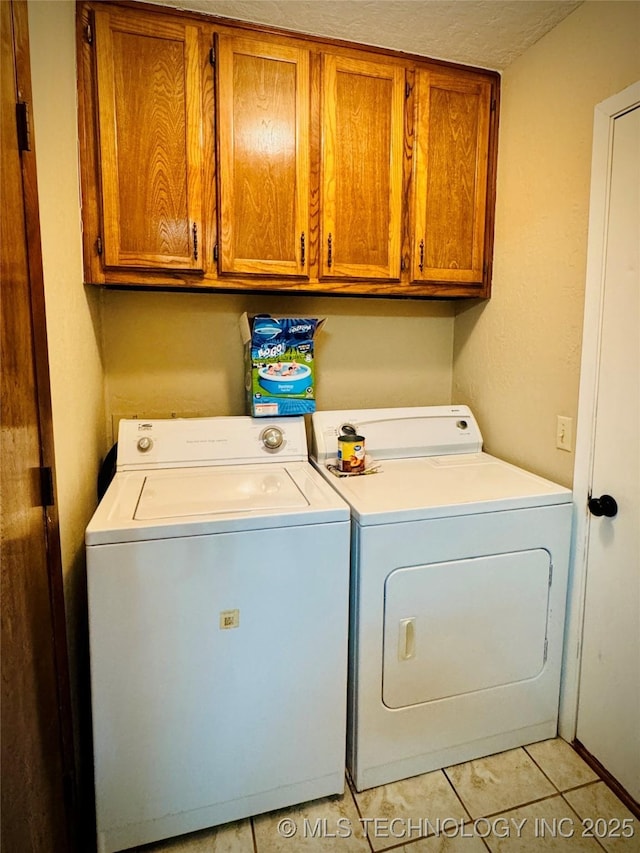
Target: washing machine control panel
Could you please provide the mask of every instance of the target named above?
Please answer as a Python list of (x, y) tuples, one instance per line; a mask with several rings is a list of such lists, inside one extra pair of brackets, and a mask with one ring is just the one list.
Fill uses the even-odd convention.
[(117, 467), (118, 471), (234, 464), (247, 464), (273, 461), (286, 462), (308, 460), (304, 417), (268, 418), (232, 417), (169, 419), (122, 419), (119, 425)]

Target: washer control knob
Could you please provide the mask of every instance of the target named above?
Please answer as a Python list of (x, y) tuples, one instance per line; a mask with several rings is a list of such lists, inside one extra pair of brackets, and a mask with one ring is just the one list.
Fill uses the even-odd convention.
[(269, 450), (277, 450), (283, 443), (284, 437), (281, 429), (277, 427), (268, 427), (261, 433), (261, 439), (265, 447)]
[(144, 436), (139, 439), (137, 443), (137, 447), (138, 451), (145, 453), (149, 451), (153, 447), (153, 442), (151, 438), (147, 436)]

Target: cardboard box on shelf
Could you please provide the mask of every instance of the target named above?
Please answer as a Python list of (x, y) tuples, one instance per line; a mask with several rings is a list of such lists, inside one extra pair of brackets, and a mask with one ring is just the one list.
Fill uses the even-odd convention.
[(253, 417), (260, 417), (307, 414), (315, 411), (315, 386), (316, 368), (314, 354), (314, 340), (326, 320), (322, 318), (274, 317), (268, 315), (249, 316), (245, 312), (240, 319), (240, 329), (244, 347), (245, 369), (245, 385), (248, 413)]

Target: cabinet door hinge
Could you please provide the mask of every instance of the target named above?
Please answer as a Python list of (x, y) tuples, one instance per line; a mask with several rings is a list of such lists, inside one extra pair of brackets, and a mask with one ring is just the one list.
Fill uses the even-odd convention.
[(91, 22), (87, 22), (85, 29), (85, 37), (88, 44), (91, 45), (93, 44), (93, 31), (92, 27)]
[(490, 110), (491, 112), (495, 112), (497, 104), (495, 98), (492, 98), (491, 101)]
[(101, 236), (98, 236), (95, 243), (95, 248), (98, 255), (102, 255), (103, 249), (103, 245)]
[(408, 99), (410, 95), (412, 87), (410, 85), (408, 81), (406, 81), (405, 84), (405, 98)]
[(217, 262), (218, 260), (218, 244), (216, 243), (213, 248), (213, 260)]
[(31, 137), (30, 122), (29, 105), (25, 102), (18, 102), (16, 105), (16, 119), (17, 127), (18, 147), (19, 151), (31, 151)]
[(209, 52), (209, 61), (211, 65), (211, 66), (215, 66), (215, 50), (212, 46)]
[(53, 476), (51, 467), (44, 466), (40, 468), (40, 480), (41, 502), (42, 506), (45, 507), (52, 506), (54, 503)]

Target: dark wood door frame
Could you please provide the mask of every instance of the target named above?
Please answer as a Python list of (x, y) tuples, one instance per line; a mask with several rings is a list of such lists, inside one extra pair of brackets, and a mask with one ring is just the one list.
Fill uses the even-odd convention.
[(56, 498), (53, 435), (33, 121), (30, 115), (32, 104), (27, 6), (25, 0), (0, 1), (2, 64), (1, 248), (2, 372), (2, 714), (2, 849), (33, 853), (64, 853), (75, 850), (75, 775), (61, 552)]

